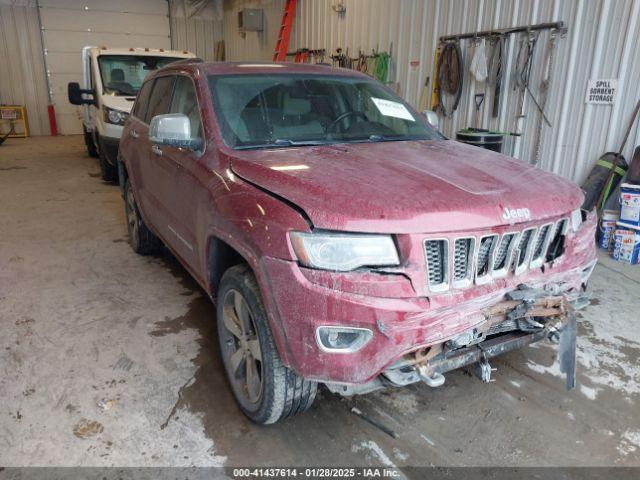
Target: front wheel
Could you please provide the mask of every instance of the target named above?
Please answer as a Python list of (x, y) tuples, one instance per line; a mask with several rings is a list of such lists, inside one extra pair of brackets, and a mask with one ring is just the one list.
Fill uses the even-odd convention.
[(311, 406), (317, 391), (317, 383), (305, 380), (284, 365), (276, 349), (255, 277), (247, 265), (237, 265), (226, 271), (221, 280), (217, 304), (217, 325), (222, 358), (230, 385), (237, 402), (244, 414), (257, 424), (271, 424), (304, 411)]

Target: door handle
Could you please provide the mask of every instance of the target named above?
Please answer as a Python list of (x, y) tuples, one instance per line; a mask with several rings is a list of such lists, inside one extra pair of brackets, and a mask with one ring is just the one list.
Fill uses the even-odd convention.
[(152, 152), (156, 155), (158, 156), (162, 156), (163, 155), (163, 151), (157, 145), (153, 145), (151, 148)]
[(139, 139), (139, 135), (135, 130), (131, 129), (133, 130), (130, 130), (130, 136), (137, 139), (138, 137)]

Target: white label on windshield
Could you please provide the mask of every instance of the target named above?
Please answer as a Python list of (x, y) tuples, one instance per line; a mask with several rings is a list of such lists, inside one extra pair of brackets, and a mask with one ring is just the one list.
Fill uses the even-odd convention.
[(404, 119), (411, 121), (416, 121), (412, 115), (409, 111), (403, 104), (396, 102), (373, 97), (370, 98), (374, 103), (382, 115), (387, 116)]

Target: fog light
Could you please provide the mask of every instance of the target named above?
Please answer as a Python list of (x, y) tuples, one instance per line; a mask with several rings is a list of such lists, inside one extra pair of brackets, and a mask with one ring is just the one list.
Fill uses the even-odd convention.
[(372, 338), (373, 334), (371, 330), (364, 328), (328, 326), (322, 326), (317, 328), (316, 333), (317, 341), (322, 350), (333, 353), (352, 353), (360, 349)]

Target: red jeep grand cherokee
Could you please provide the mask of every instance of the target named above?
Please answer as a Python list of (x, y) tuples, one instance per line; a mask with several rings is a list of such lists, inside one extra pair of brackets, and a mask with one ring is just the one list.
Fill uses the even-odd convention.
[(131, 245), (137, 253), (149, 254), (163, 242), (217, 304), (218, 337), (229, 382), (242, 411), (256, 423), (272, 423), (310, 407), (320, 382), (334, 392), (349, 395), (421, 381), (434, 388), (443, 384), (445, 372), (474, 363), (479, 377), (488, 382), (492, 370), (488, 362), (491, 357), (545, 338), (560, 342), (561, 366), (571, 387), (575, 365), (575, 317), (572, 306), (584, 302), (584, 288), (595, 263), (595, 214), (580, 211), (583, 194), (574, 184), (506, 156), (448, 140), (427, 124), (426, 119), (383, 85), (360, 73), (323, 66), (277, 64), (177, 63), (160, 70), (145, 80), (123, 133), (118, 160)]

